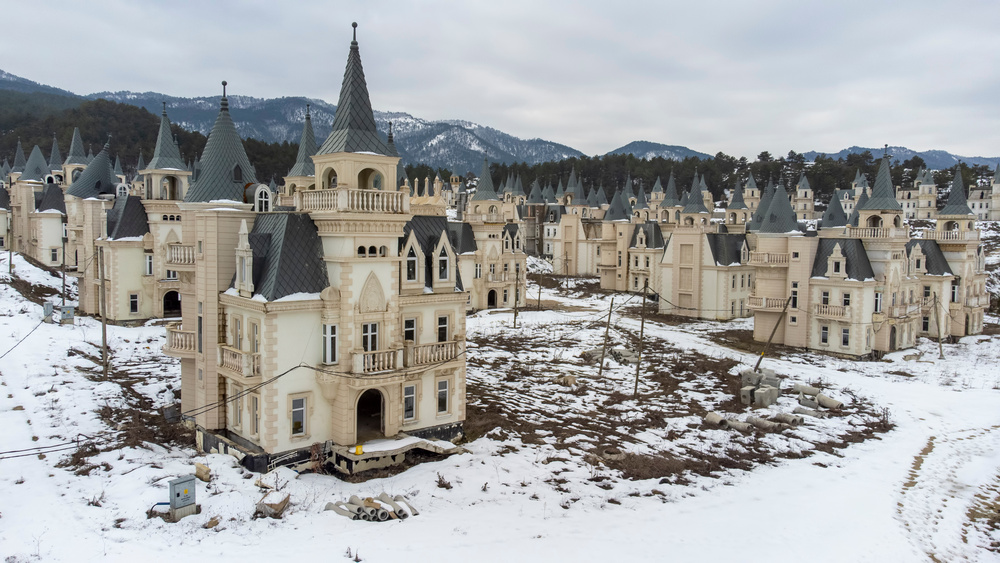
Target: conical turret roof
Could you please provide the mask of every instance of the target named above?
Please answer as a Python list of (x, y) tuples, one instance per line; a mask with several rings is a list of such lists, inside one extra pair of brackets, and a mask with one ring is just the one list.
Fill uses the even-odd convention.
[(848, 224), (856, 227), (859, 223), (859, 210), (864, 208), (869, 200), (869, 197), (867, 191), (862, 191), (855, 204), (855, 206), (851, 214), (848, 219)]
[(63, 160), (59, 148), (56, 136), (53, 134), (53, 141), (48, 164), (50, 171), (61, 171)]
[(120, 176), (124, 175), (120, 162), (120, 158), (117, 154), (114, 163), (113, 171), (116, 176)]
[(658, 193), (663, 193), (663, 187), (661, 183), (661, 180), (659, 176), (657, 176), (651, 193), (655, 194)]
[(156, 145), (153, 156), (146, 169), (167, 170), (187, 170), (187, 166), (182, 158), (178, 147), (171, 132), (170, 122), (167, 116), (166, 109), (166, 103), (164, 103), (161, 118)]
[(482, 170), (480, 174), (479, 181), (475, 194), (472, 196), (471, 201), (497, 201), (500, 199), (496, 193), (490, 173), (488, 160), (484, 158)]
[(966, 193), (961, 171), (961, 165), (956, 165), (954, 177), (948, 199), (945, 206), (938, 212), (938, 216), (959, 216), (974, 215), (968, 205)]
[(528, 196), (527, 200), (527, 204), (544, 204), (545, 200), (542, 194), (542, 190), (539, 183), (537, 178), (531, 183), (531, 190)]
[(641, 185), (636, 198), (636, 202), (634, 206), (633, 205), (633, 210), (644, 209), (649, 209), (648, 203), (644, 189)]
[(23, 172), (26, 163), (26, 159), (19, 137), (16, 146), (13, 164), (12, 168), (12, 172), (16, 173)]
[(842, 227), (846, 225), (848, 221), (848, 217), (841, 204), (838, 197), (832, 197), (828, 206), (818, 224), (819, 228), (827, 228)]
[(543, 189), (542, 194), (544, 199), (546, 203), (557, 203), (557, 199), (551, 184), (547, 184), (545, 188)]
[(743, 186), (738, 182), (734, 189), (733, 195), (727, 209), (733, 210), (734, 209), (748, 209), (747, 205), (745, 204)]
[(599, 206), (603, 206), (609, 204), (605, 190), (602, 184), (597, 188), (597, 192), (596, 199)]
[(224, 92), (220, 102), (220, 111), (207, 140), (201, 160), (201, 167), (183, 200), (189, 202), (206, 202), (215, 200), (244, 201), (244, 186), (249, 183), (256, 183), (256, 173), (249, 161), (242, 142), (230, 114), (228, 100), (225, 90), (226, 82), (223, 81)]
[(751, 220), (747, 227), (747, 231), (754, 231), (759, 229), (765, 217), (766, 213), (774, 195), (776, 188), (773, 183), (769, 181), (763, 192), (760, 203), (752, 215)]
[(895, 197), (889, 167), (888, 157), (883, 158), (878, 171), (870, 199), (863, 208), (865, 210), (878, 210), (901, 211), (902, 209)]
[(604, 217), (604, 221), (631, 221), (631, 208), (627, 197), (621, 189), (614, 194), (611, 200), (610, 206)]
[(788, 195), (783, 187), (777, 187), (762, 221), (758, 232), (763, 233), (784, 233), (799, 231), (794, 211), (791, 206)]
[(750, 173), (745, 187), (746, 190), (757, 190), (758, 188), (757, 184), (754, 177), (752, 173)]
[(557, 188), (555, 192), (555, 195), (557, 199), (564, 197), (565, 193), (565, 190), (562, 182), (561, 179), (558, 182)]
[(288, 172), (287, 176), (315, 176), (315, 166), (311, 158), (318, 151), (311, 119), (309, 106), (307, 103), (305, 118), (302, 132), (300, 138), (299, 146), (296, 161), (292, 168)]
[(22, 181), (33, 181), (44, 182), (46, 175), (51, 171), (39, 147), (35, 144), (23, 168), (22, 174), (19, 179)]
[(511, 193), (513, 197), (519, 197), (526, 196), (523, 188), (523, 184), (520, 175), (517, 175), (514, 181), (514, 186)]
[(11, 168), (6, 158), (5, 158), (0, 169), (0, 181), (6, 181), (7, 178), (11, 171)]
[(366, 82), (356, 35), (357, 23), (352, 23), (354, 29), (354, 37), (351, 43), (340, 94), (331, 133), (319, 149), (317, 154), (350, 153), (372, 152), (379, 155), (398, 156), (396, 149), (381, 138), (377, 130)]
[(115, 194), (117, 181), (114, 175), (110, 159), (108, 155), (109, 149), (109, 144), (105, 144), (103, 148), (66, 191), (66, 195), (73, 196), (83, 199), (95, 197), (101, 194)]
[(139, 155), (137, 165), (135, 178), (141, 178), (142, 176), (139, 171), (147, 169), (145, 161), (141, 150), (140, 148)]
[(680, 205), (680, 199), (677, 192), (675, 177), (673, 171), (671, 170), (666, 188), (664, 192), (664, 198), (660, 204), (661, 208), (675, 207)]
[(74, 127), (70, 148), (66, 158), (64, 164), (74, 164), (83, 165), (87, 164), (87, 156), (84, 150), (82, 138), (78, 127)]
[(88, 151), (86, 156), (86, 160), (87, 164), (90, 164), (93, 160), (95, 158), (92, 152), (92, 147), (88, 147)]
[(703, 183), (701, 179), (696, 172), (688, 198), (687, 202), (682, 211), (684, 213), (711, 213), (705, 206), (702, 189)]
[(629, 200), (635, 197), (635, 193), (633, 189), (633, 182), (630, 173), (628, 173), (622, 191), (625, 197)]
[(800, 177), (797, 187), (798, 190), (811, 190), (810, 184), (806, 176), (803, 171)]

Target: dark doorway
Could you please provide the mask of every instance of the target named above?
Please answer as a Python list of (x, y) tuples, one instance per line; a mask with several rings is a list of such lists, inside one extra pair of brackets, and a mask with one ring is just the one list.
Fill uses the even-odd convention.
[(356, 442), (359, 443), (384, 437), (384, 432), (382, 423), (384, 406), (381, 392), (375, 389), (368, 389), (359, 397), (357, 405), (357, 433)]
[(897, 340), (896, 331), (896, 327), (891, 327), (889, 335), (889, 351), (895, 351), (897, 348), (896, 338)]
[(488, 292), (487, 303), (488, 308), (497, 308), (497, 294), (496, 290), (491, 290)]
[(169, 291), (163, 295), (163, 317), (177, 317), (181, 316), (181, 304), (179, 295), (177, 291)]

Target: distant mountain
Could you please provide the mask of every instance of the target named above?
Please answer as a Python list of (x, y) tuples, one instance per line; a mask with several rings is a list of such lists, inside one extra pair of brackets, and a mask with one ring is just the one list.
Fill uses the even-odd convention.
[[(970, 165), (987, 165), (994, 168), (1000, 161), (1000, 157), (970, 157), (955, 155), (948, 152), (939, 150), (917, 151), (901, 146), (889, 146), (888, 152), (892, 160), (898, 160), (902, 162), (916, 156), (920, 156), (929, 169), (940, 170), (953, 167), (960, 161)], [(810, 151), (803, 154), (807, 161), (812, 161), (820, 154), (836, 159), (845, 158), (850, 154), (859, 154), (869, 150), (877, 159), (883, 155), (884, 147), (868, 148), (853, 146), (835, 153), (826, 153), (815, 151)]]
[(56, 94), (71, 97), (78, 98), (79, 96), (71, 92), (50, 86), (44, 85), (0, 70), (0, 89), (29, 93), (38, 92), (50, 94)]
[(611, 151), (606, 154), (632, 154), (637, 158), (649, 160), (659, 157), (671, 160), (682, 160), (689, 157), (695, 157), (701, 159), (712, 158), (712, 155), (695, 151), (684, 146), (668, 145), (646, 141), (635, 141)]

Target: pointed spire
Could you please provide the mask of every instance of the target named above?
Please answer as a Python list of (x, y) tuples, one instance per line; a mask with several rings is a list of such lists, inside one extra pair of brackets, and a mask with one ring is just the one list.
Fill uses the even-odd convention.
[(93, 160), (95, 158), (92, 151), (92, 146), (88, 144), (88, 152), (86, 156), (87, 165), (88, 164), (90, 164)]
[(938, 212), (938, 216), (957, 216), (974, 215), (968, 205), (966, 193), (961, 171), (961, 163), (955, 167), (955, 173), (948, 199), (945, 206)]
[(353, 23), (355, 38), (351, 44), (339, 99), (331, 132), (326, 140), (318, 150), (318, 154), (370, 152), (381, 155), (399, 156), (394, 147), (390, 147), (378, 134), (368, 92), (356, 36), (357, 23)]
[(24, 165), (22, 173), (20, 177), (20, 181), (33, 181), (44, 182), (46, 176), (50, 171), (47, 163), (39, 147), (35, 145)]
[(571, 173), (567, 185), (567, 189), (573, 189), (576, 185), (578, 181), (577, 176), (575, 172), (575, 165), (571, 169)]
[(311, 157), (316, 154), (317, 150), (313, 127), (311, 121), (309, 105), (307, 105), (303, 128), (300, 139), (296, 161), (286, 176), (315, 176), (315, 166)]
[(481, 172), (477, 189), (470, 201), (496, 201), (500, 199), (497, 195), (494, 186), (490, 173), (488, 160), (484, 158), (482, 171)]
[(558, 202), (551, 184), (550, 183), (545, 186), (542, 192), (543, 197), (546, 203), (550, 203), (553, 204)]
[(49, 161), (49, 171), (62, 171), (62, 158), (56, 136), (53, 132), (53, 141)]
[(74, 129), (71, 144), (66, 158), (64, 164), (76, 164), (83, 165), (87, 164), (87, 157), (84, 151), (82, 138), (78, 127), (74, 127)]
[(245, 184), (257, 182), (256, 173), (249, 161), (242, 142), (228, 109), (228, 101), (225, 95), (226, 82), (223, 81), (224, 92), (220, 102), (220, 111), (208, 137), (200, 163), (195, 165), (195, 178), (184, 198), (186, 202), (206, 202), (216, 200), (243, 201)]
[(124, 174), (121, 165), (120, 161), (120, 157), (116, 154), (114, 165), (114, 174), (118, 176), (123, 176)]
[(182, 158), (174, 137), (171, 132), (171, 126), (166, 111), (166, 103), (164, 103), (158, 134), (157, 140), (152, 159), (149, 163), (147, 169), (166, 170), (186, 170), (187, 166)]
[(655, 194), (658, 193), (663, 193), (663, 188), (661, 182), (661, 180), (659, 176), (657, 176), (651, 193)]
[(855, 227), (859, 225), (859, 210), (863, 209), (869, 200), (869, 197), (867, 191), (862, 191), (856, 202), (851, 214), (848, 219), (848, 224)]
[(704, 183), (696, 171), (692, 184), (686, 205), (682, 210), (682, 213), (711, 213), (705, 206), (702, 188)]
[(649, 209), (648, 203), (645, 192), (644, 187), (640, 185), (640, 188), (636, 198), (636, 202), (632, 210), (645, 209)]
[(560, 199), (564, 197), (565, 193), (564, 187), (562, 182), (561, 179), (559, 179), (555, 195), (557, 199)]
[(139, 155), (136, 171), (137, 171), (137, 176), (139, 176), (138, 172), (147, 169), (143, 154), (140, 148)]
[(748, 208), (744, 200), (744, 191), (742, 186), (738, 181), (736, 186), (734, 189), (732, 197), (727, 208), (731, 210), (736, 209), (748, 209)]
[(889, 166), (889, 159), (887, 155), (882, 160), (876, 178), (874, 187), (872, 191), (871, 197), (863, 209), (868, 210), (902, 211), (902, 209), (895, 197), (891, 177)]
[(819, 228), (829, 228), (842, 227), (847, 224), (848, 219), (847, 215), (842, 206), (838, 197), (832, 197), (828, 206), (818, 224)]
[(513, 197), (526, 197), (527, 194), (524, 192), (522, 179), (520, 175), (517, 175), (514, 181), (514, 187), (511, 193)]
[(20, 137), (18, 139), (15, 151), (14, 160), (12, 170), (12, 172), (19, 173), (24, 171), (26, 162), (23, 149), (21, 144)]
[(757, 184), (752, 172), (749, 175), (748, 180), (745, 187), (746, 190), (758, 190)]
[(754, 231), (759, 229), (765, 218), (765, 215), (777, 188), (770, 180), (765, 188), (758, 206), (752, 215), (751, 220), (747, 227), (747, 231)]
[(806, 176), (803, 171), (800, 177), (797, 187), (798, 190), (811, 190), (810, 184)]
[(678, 195), (675, 178), (673, 171), (671, 170), (668, 180), (667, 186), (664, 193), (664, 198), (660, 205), (661, 208), (675, 207), (680, 205), (680, 199)]
[(530, 191), (526, 203), (529, 204), (541, 204), (545, 203), (544, 197), (538, 180), (537, 178), (532, 182)]
[(2, 166), (0, 166), (0, 182), (6, 181), (11, 171), (11, 168), (7, 159), (5, 158), (3, 161)]
[(783, 233), (794, 232), (799, 230), (794, 211), (791, 206), (788, 195), (785, 189), (779, 186), (776, 190), (772, 198), (758, 232), (763, 233)]
[(621, 189), (612, 196), (610, 205), (604, 217), (604, 221), (630, 221), (632, 212), (627, 197)]
[(73, 196), (84, 199), (104, 194), (115, 194), (118, 180), (114, 175), (112, 165), (108, 154), (109, 148), (109, 141), (98, 154), (66, 191), (66, 195)]
[(601, 184), (597, 189), (596, 200), (599, 206), (604, 206), (609, 204), (604, 186)]

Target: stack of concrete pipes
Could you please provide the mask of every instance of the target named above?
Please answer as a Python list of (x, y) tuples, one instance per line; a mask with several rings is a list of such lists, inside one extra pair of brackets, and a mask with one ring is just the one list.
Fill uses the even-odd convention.
[(767, 432), (780, 432), (792, 426), (801, 425), (804, 421), (803, 417), (792, 414), (784, 413), (775, 413), (770, 420), (754, 416), (747, 417), (746, 422), (724, 418), (719, 414), (714, 412), (710, 412), (705, 415), (704, 420), (708, 424), (722, 428), (730, 428), (745, 433), (749, 433), (755, 428)]
[(370, 497), (362, 499), (355, 495), (351, 496), (347, 503), (341, 502), (335, 502), (327, 503), (325, 510), (330, 510), (353, 520), (380, 522), (391, 520), (403, 520), (411, 516), (415, 516), (419, 513), (402, 494), (391, 497), (384, 492), (376, 497)]
[(824, 412), (816, 410), (820, 407), (832, 410), (839, 410), (843, 407), (843, 403), (828, 396), (821, 393), (819, 389), (808, 385), (800, 384), (793, 385), (792, 391), (798, 393), (798, 399), (800, 406), (796, 408), (794, 412), (819, 418), (823, 418), (828, 415)]

